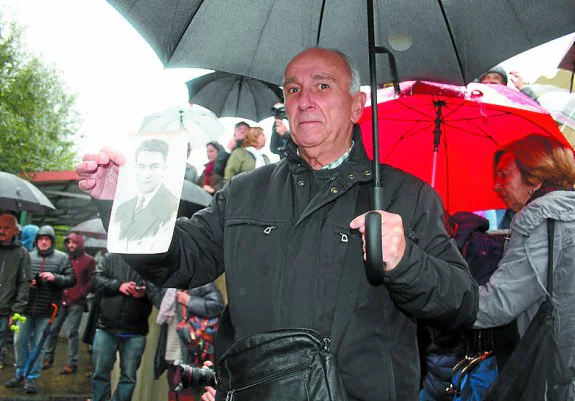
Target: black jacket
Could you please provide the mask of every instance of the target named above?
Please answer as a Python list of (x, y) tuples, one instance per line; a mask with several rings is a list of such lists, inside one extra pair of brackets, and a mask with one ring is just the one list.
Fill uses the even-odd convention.
[[(209, 207), (196, 213), (191, 219), (178, 219), (169, 252), (161, 255), (124, 255), (125, 259), (147, 278), (159, 284), (184, 288), (212, 281), (224, 271), (224, 258), (230, 315), (237, 338), (282, 327), (306, 327), (330, 335), (337, 286), (347, 248), (352, 243), (355, 263), (358, 269), (364, 269), (361, 241), (346, 239), (360, 234), (349, 230), (361, 186), (367, 189), (372, 182), (371, 165), (365, 154), (359, 133), (355, 132), (355, 143), (348, 160), (335, 170), (314, 171), (298, 156), (292, 142), (288, 143), (288, 156), (276, 165), (265, 166), (233, 178), (214, 198)], [(404, 256), (393, 272), (381, 273), (382, 285), (375, 287), (363, 280), (356, 296), (349, 294), (355, 313), (344, 334), (337, 357), (346, 388), (352, 400), (416, 400), (420, 382), (419, 360), (416, 337), (417, 319), (425, 319), (447, 329), (471, 324), (475, 321), (478, 305), (478, 290), (455, 244), (448, 236), (443, 225), (443, 207), (437, 194), (421, 180), (385, 165), (382, 169), (385, 189), (384, 209), (402, 216), (408, 240)], [(327, 182), (320, 188), (318, 182)]]
[[(148, 334), (148, 318), (154, 304), (159, 307), (161, 300), (161, 294), (157, 287), (143, 279), (135, 270), (125, 263), (119, 254), (107, 253), (97, 266), (92, 278), (92, 284), (95, 291), (100, 293), (99, 315), (97, 327), (112, 333), (118, 333), (144, 335)], [(131, 281), (146, 287), (145, 296), (138, 299), (124, 295), (119, 290), (122, 283)]]
[[(52, 240), (53, 247), (45, 252), (39, 251), (37, 247), (29, 253), (31, 261), (31, 269), (32, 279), (36, 279), (36, 286), (30, 287), (29, 301), (25, 311), (25, 315), (47, 317), (52, 315), (52, 304), (60, 305), (64, 289), (72, 287), (76, 284), (76, 276), (67, 254), (58, 250), (54, 249), (55, 240), (55, 236), (53, 228), (49, 226), (42, 226), (38, 232), (36, 238), (40, 236), (49, 236)], [(42, 272), (46, 272), (53, 273), (55, 278), (53, 282), (42, 281), (37, 278), (38, 274)]]
[(31, 276), (31, 270), (30, 257), (27, 251), (15, 237), (10, 245), (0, 245), (0, 316), (4, 316), (13, 313), (23, 313), (28, 301)]

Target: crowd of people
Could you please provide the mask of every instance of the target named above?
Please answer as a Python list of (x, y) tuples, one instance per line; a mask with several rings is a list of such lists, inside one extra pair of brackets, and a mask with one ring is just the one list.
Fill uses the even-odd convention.
[[(191, 363), (201, 367), (205, 360), (213, 360), (213, 347), (208, 354), (195, 343), (185, 343), (177, 337), (177, 325), (185, 318), (217, 318), (221, 313), (224, 305), (221, 293), (213, 283), (189, 290), (162, 289), (143, 278), (117, 254), (106, 253), (97, 261), (84, 250), (84, 236), (70, 232), (64, 239), (65, 252), (55, 249), (56, 239), (54, 229), (50, 226), (25, 225), (21, 229), (14, 214), (0, 214), (0, 332), (1, 368), (7, 368), (8, 360), (14, 360), (14, 376), (4, 384), (8, 388), (22, 388), (25, 393), (32, 394), (41, 391), (38, 382), (42, 371), (53, 367), (61, 329), (67, 324), (67, 361), (60, 367), (59, 375), (78, 374), (78, 361), (81, 354), (80, 340), (90, 345), (86, 348), (91, 354), (92, 400), (131, 400), (136, 383), (136, 373), (140, 365), (148, 333), (148, 319), (154, 305), (160, 312), (156, 323), (162, 326), (160, 339), (157, 345), (156, 378), (169, 366), (169, 382), (173, 382), (171, 374), (174, 363)], [(115, 392), (111, 392), (111, 374), (118, 353), (120, 364), (119, 381)], [(83, 315), (87, 323), (84, 332), (79, 333)], [(183, 316), (177, 305), (181, 305), (186, 311)]]
[[(366, 215), (370, 208), (372, 166), (365, 152), (357, 123), (367, 98), (360, 90), (358, 74), (345, 55), (335, 50), (315, 48), (303, 51), (292, 59), (285, 71), (284, 91), (289, 130), (280, 118), (274, 124), (273, 150), (282, 160), (272, 165), (262, 151), (266, 139), (262, 129), (238, 122), (227, 150), (214, 141), (205, 145), (209, 161), (195, 183), (214, 196), (209, 206), (191, 216), (179, 214), (168, 252), (159, 254), (108, 254), (97, 263), (82, 251), (82, 239), (70, 233), (65, 242), (68, 255), (54, 249), (54, 232), (49, 226), (38, 229), (31, 251), (21, 246), (16, 218), (8, 214), (0, 216), (1, 280), (10, 280), (10, 289), (0, 286), (0, 331), (15, 323), (19, 329), (13, 337), (17, 371), (7, 387), (23, 386), (25, 392), (35, 392), (42, 366), (51, 367), (58, 332), (64, 320), (70, 320), (67, 363), (61, 369), (62, 374), (76, 374), (79, 322), (89, 290), (96, 294), (88, 324), (93, 344), (92, 400), (131, 400), (148, 332), (148, 318), (154, 306), (159, 310), (156, 321), (162, 327), (154, 364), (156, 379), (167, 369), (171, 390), (182, 390), (182, 362), (198, 367), (215, 365), (219, 379), (216, 386), (206, 386), (201, 400), (223, 399), (238, 390), (248, 399), (282, 399), (287, 383), (258, 387), (250, 362), (261, 375), (258, 357), (235, 371), (224, 348), (247, 338), (255, 355), (267, 355), (259, 340), (283, 328), (307, 328), (329, 340), (340, 317), (345, 316), (344, 334), (331, 344), (338, 368), (327, 373), (343, 383), (342, 390), (349, 400), (453, 400), (453, 393), (436, 391), (450, 381), (431, 365), (448, 356), (450, 369), (467, 352), (455, 347), (466, 332), (512, 324), (520, 342), (540, 306), (551, 295), (556, 308), (555, 336), (562, 364), (575, 370), (575, 310), (572, 290), (575, 285), (575, 160), (573, 150), (549, 136), (529, 133), (493, 154), (494, 189), (513, 215), (508, 242), (490, 274), (481, 280), (471, 273), (462, 248), (449, 228), (441, 200), (429, 184), (384, 164), (381, 171), (386, 192), (381, 215), (382, 266), (374, 282), (364, 279)], [(105, 226), (109, 225), (121, 156), (118, 152), (107, 151), (85, 157), (77, 167), (81, 188), (94, 198)], [(547, 383), (545, 399), (575, 401), (575, 378), (567, 383)], [(555, 221), (553, 249), (554, 293), (547, 294), (547, 220)], [(289, 391), (315, 391), (324, 384), (304, 375), (290, 380)], [(507, 84), (508, 74), (496, 68), (479, 77), (482, 83)], [(53, 330), (36, 362), (29, 356), (49, 323)], [(109, 377), (118, 352), (120, 357), (120, 380), (113, 393)], [(226, 272), (227, 307), (212, 281)], [(215, 336), (206, 329), (218, 326), (221, 333), (215, 345), (202, 342)], [(519, 74), (510, 75), (518, 90), (528, 92)], [(362, 272), (342, 295), (343, 282), (358, 271)], [(422, 347), (421, 332), (433, 333), (429, 343)], [(196, 333), (193, 318), (201, 320), (204, 333)], [(456, 343), (440, 342), (455, 335)], [(277, 355), (274, 363), (282, 363), (284, 355)], [(190, 345), (189, 338), (202, 339)]]

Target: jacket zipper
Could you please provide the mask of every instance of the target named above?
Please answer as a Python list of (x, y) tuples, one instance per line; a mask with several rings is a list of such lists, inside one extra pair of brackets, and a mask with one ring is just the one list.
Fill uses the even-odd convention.
[(278, 379), (283, 379), (291, 377), (301, 373), (309, 369), (309, 363), (303, 363), (293, 367), (266, 377), (262, 379), (259, 379), (245, 386), (239, 388), (233, 389), (228, 390), (225, 400), (228, 401), (233, 401), (234, 393), (239, 392), (267, 383), (272, 382)]
[[(34, 300), (34, 304), (32, 309), (32, 313), (35, 314), (36, 313), (37, 305), (40, 293), (38, 282), (36, 282), (36, 296)], [(46, 256), (42, 256), (42, 263), (39, 272), (36, 277), (40, 274), (44, 272), (46, 260)]]

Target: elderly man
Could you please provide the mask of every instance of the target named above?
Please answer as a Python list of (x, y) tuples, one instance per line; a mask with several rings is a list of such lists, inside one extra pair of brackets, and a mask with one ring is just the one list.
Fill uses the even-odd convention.
[(19, 232), (17, 221), (13, 215), (3, 213), (0, 217), (0, 365), (3, 365), (4, 349), (6, 337), (8, 336), (8, 331), (10, 315), (16, 313), (23, 314), (25, 308), (28, 301), (29, 291), (29, 283), (31, 279), (31, 271), (30, 258), (27, 251), (16, 237)]
[[(224, 272), (224, 254), (229, 308), (235, 339), (280, 328), (310, 328), (327, 337), (331, 334), (339, 279), (347, 270), (364, 269), (362, 240), (372, 178), (371, 165), (366, 156), (356, 124), (363, 110), (366, 95), (360, 92), (358, 76), (344, 55), (334, 50), (315, 48), (302, 51), (288, 65), (285, 72), (284, 92), (292, 139), (286, 146), (287, 157), (275, 165), (269, 165), (235, 177), (215, 196), (210, 206), (190, 218), (178, 220), (169, 252), (152, 256), (125, 255), (125, 259), (147, 278), (159, 284), (178, 287), (196, 286), (211, 281)], [(444, 229), (442, 204), (436, 193), (421, 180), (388, 166), (382, 166), (382, 174), (386, 192), (382, 221), (383, 262), (379, 285), (373, 287), (362, 275), (358, 290), (346, 296), (353, 311), (335, 356), (350, 400), (412, 400), (417, 398), (420, 374), (416, 335), (417, 319), (429, 320), (447, 330), (473, 323), (477, 314), (478, 293), (464, 260)], [(112, 199), (115, 191), (113, 182), (104, 179), (124, 158), (110, 150), (97, 155), (86, 155), (76, 170), (84, 177), (79, 186), (99, 199)], [(98, 201), (103, 215), (109, 215), (109, 202)], [(233, 377), (246, 372), (230, 372)]]

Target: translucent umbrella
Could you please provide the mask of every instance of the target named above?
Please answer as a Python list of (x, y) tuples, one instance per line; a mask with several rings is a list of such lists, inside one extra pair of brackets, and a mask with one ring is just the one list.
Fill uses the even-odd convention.
[(211, 141), (217, 141), (225, 131), (224, 127), (220, 122), (215, 114), (205, 108), (197, 106), (172, 107), (145, 117), (139, 130), (142, 133), (152, 133), (176, 131), (183, 128), (187, 130), (191, 149), (197, 149), (204, 148), (206, 144)]

